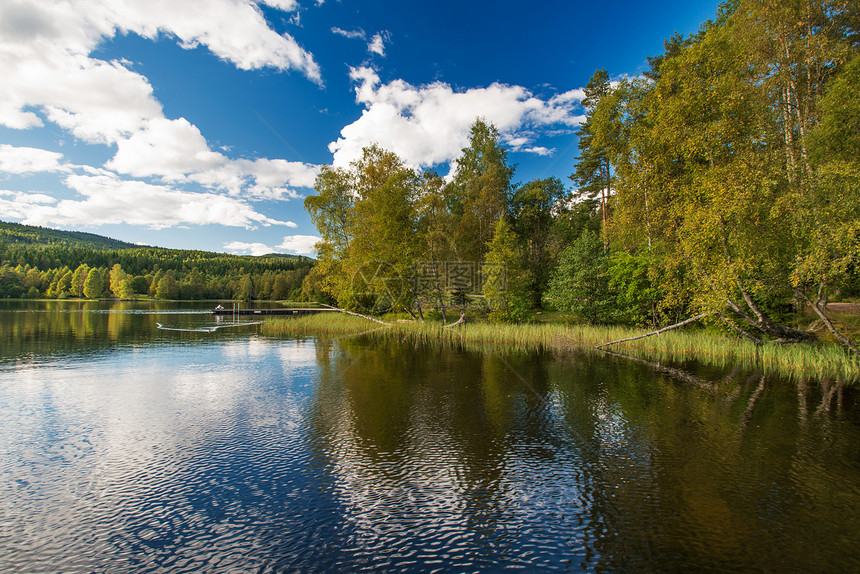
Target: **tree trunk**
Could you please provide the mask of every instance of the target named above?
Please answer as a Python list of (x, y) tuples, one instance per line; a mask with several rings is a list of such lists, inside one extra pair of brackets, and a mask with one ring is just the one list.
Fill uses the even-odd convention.
[(651, 361), (628, 355), (603, 349), (603, 352), (609, 355), (633, 361), (651, 367), (655, 371), (669, 376), (684, 383), (712, 389), (712, 383), (688, 372), (684, 370), (667, 366), (655, 361)]
[(466, 324), (465, 311), (461, 310), (460, 317), (456, 322), (447, 325), (443, 325), (443, 328), (447, 328), (452, 327), (459, 325)]
[(721, 314), (718, 315), (724, 322), (729, 329), (741, 336), (748, 339), (758, 346), (762, 345), (763, 341), (759, 338), (738, 327), (731, 322), (728, 318)]
[(739, 281), (735, 281), (749, 309), (755, 314), (757, 320), (754, 320), (745, 313), (741, 312), (737, 305), (730, 301), (730, 305), (743, 320), (763, 333), (777, 338), (786, 342), (792, 342), (809, 341), (813, 339), (813, 335), (805, 331), (779, 324), (774, 322), (759, 308), (750, 295), (741, 285)]
[(791, 125), (790, 104), (790, 99), (787, 86), (781, 89), (782, 93), (781, 104), (783, 119), (784, 144), (786, 157), (786, 170), (789, 186), (793, 189), (796, 176), (796, 161), (794, 155), (794, 143)]
[(387, 326), (391, 326), (391, 324), (385, 322), (375, 318), (365, 315), (349, 311), (345, 309), (339, 308), (325, 304), (321, 304), (324, 306), (338, 311), (342, 313), (358, 317), (365, 319)]
[(627, 338), (612, 341), (595, 346), (595, 349), (600, 349), (603, 347), (610, 345), (645, 338), (651, 336), (660, 334), (664, 332), (682, 327), (686, 325), (700, 320), (703, 318), (713, 314), (712, 312), (706, 312), (692, 317), (680, 322), (645, 334)]
[(860, 350), (854, 341), (842, 334), (838, 330), (821, 308), (821, 302), (824, 297), (819, 297), (815, 304), (811, 301), (803, 290), (797, 288), (796, 294), (803, 300), (810, 305), (828, 329), (840, 342), (854, 353), (860, 356)]

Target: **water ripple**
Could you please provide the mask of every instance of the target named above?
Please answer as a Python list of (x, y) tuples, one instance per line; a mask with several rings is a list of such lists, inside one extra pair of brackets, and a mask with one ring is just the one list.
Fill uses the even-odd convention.
[(457, 351), (346, 341), (272, 341), (253, 337), (216, 339), (205, 344), (137, 345), (85, 361), (45, 360), (35, 368), (6, 368), (0, 393), (0, 572), (286, 572), (389, 571), (440, 572), (709, 569), (714, 571), (838, 567), (849, 571), (860, 562), (850, 535), (860, 523), (860, 466), (856, 457), (859, 429), (855, 414), (787, 418), (779, 406), (796, 395), (770, 384), (749, 416), (753, 389), (739, 388), (732, 402), (651, 378), (638, 367), (574, 364), (534, 355), (500, 358)]

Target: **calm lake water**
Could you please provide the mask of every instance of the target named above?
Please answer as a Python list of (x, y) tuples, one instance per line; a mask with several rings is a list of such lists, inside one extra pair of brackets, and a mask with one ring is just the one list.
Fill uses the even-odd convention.
[(448, 347), (406, 345), (357, 337), (272, 340), (260, 335), (258, 325), (234, 326), (188, 304), (0, 303), (0, 572), (372, 572), (569, 571), (718, 571), (825, 572), (860, 571), (860, 393), (835, 381), (796, 381), (765, 378), (756, 372), (697, 369), (705, 383), (694, 385), (656, 373), (651, 367), (621, 358), (510, 352), (479, 353)]

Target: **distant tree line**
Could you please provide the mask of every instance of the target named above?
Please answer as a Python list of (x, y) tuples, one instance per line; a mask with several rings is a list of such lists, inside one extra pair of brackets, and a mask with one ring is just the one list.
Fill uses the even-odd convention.
[(237, 256), (199, 251), (150, 248), (118, 249), (97, 249), (81, 247), (0, 243), (0, 297), (60, 298), (81, 297), (94, 299), (105, 297), (130, 298), (141, 296), (150, 296), (162, 299), (291, 299), (301, 297), (301, 286), (312, 265), (311, 259), (297, 257), (293, 258)]
[[(579, 129), (579, 156), (574, 167), (572, 191), (553, 178), (517, 184), (496, 128), (480, 119), (472, 126), (470, 144), (456, 161), (452, 179), (408, 168), (396, 155), (372, 145), (349, 168), (323, 168), (305, 205), (320, 232), (319, 263), (305, 280), (305, 292), (319, 292), (346, 307), (372, 307), (375, 300), (393, 304), (419, 317), (430, 306), (442, 311), (476, 294), (497, 320), (519, 321), (546, 305), (588, 322), (663, 326), (700, 313), (751, 340), (805, 340), (810, 334), (791, 325), (797, 305), (810, 305), (826, 323), (827, 298), (860, 292), (860, 6), (848, 0), (728, 0), (695, 35), (667, 39), (664, 54), (651, 58), (644, 76), (612, 82), (606, 70), (597, 70), (585, 90), (586, 120)], [(442, 262), (475, 262), (480, 271), (470, 289), (451, 285)]]
[(44, 246), (51, 245), (58, 246), (62, 245), (76, 247), (84, 247), (92, 249), (117, 249), (136, 248), (135, 244), (130, 243), (86, 232), (60, 230), (38, 226), (34, 226), (10, 222), (0, 221), (0, 243), (15, 244), (40, 245)]

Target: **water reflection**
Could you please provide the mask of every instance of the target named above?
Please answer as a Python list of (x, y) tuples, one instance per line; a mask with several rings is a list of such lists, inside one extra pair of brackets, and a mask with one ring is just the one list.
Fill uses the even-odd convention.
[[(858, 565), (858, 553), (851, 545), (835, 542), (858, 530), (860, 514), (856, 392), (836, 383), (812, 386), (801, 381), (808, 400), (832, 404), (841, 391), (842, 413), (822, 419), (811, 433), (791, 382), (769, 380), (756, 373), (729, 373), (704, 388), (684, 384), (627, 361), (572, 357), (478, 355), (446, 349), (419, 347), (406, 351), (391, 343), (351, 341), (324, 355), (321, 374), (315, 412), (318, 460), (326, 462), (348, 514), (355, 518), (356, 535), (371, 549), (404, 545), (400, 531), (387, 532), (381, 525), (409, 526), (408, 557), (426, 548), (446, 549), (438, 558), (457, 569), (483, 568), (500, 563), (546, 568), (568, 565), (610, 570), (703, 568), (720, 570), (795, 569), (799, 563), (826, 569), (835, 562)], [(818, 431), (840, 427), (824, 445)], [(804, 475), (839, 474), (816, 484)], [(850, 417), (844, 410), (847, 395), (852, 404)], [(841, 496), (830, 488), (841, 483)]]
[[(266, 340), (252, 332), (227, 336), (160, 332), (151, 328), (156, 316), (145, 309), (113, 314), (97, 307), (89, 312), (60, 310), (69, 320), (44, 312), (25, 318), (0, 311), (0, 324), (33, 334), (29, 342), (2, 348), (0, 399), (0, 572), (466, 571), (539, 570), (638, 571), (799, 571), (857, 570), (860, 564), (856, 535), (860, 528), (860, 398), (856, 390), (834, 381), (789, 381), (766, 378), (755, 372), (699, 370), (688, 364), (689, 381), (626, 359), (571, 355), (485, 353), (356, 337), (310, 340)], [(173, 309), (175, 322), (211, 320)]]
[[(244, 325), (250, 321), (212, 316), (210, 303), (187, 303), (122, 301), (118, 302), (96, 301), (0, 301), (0, 366), (7, 362), (23, 363), (37, 363), (59, 356), (84, 356), (112, 351), (124, 346), (137, 345), (193, 343), (217, 337), (226, 338), (247, 338), (248, 334), (257, 332), (256, 325)], [(221, 329), (220, 327), (239, 325), (233, 329)], [(160, 331), (160, 324), (172, 332)]]

